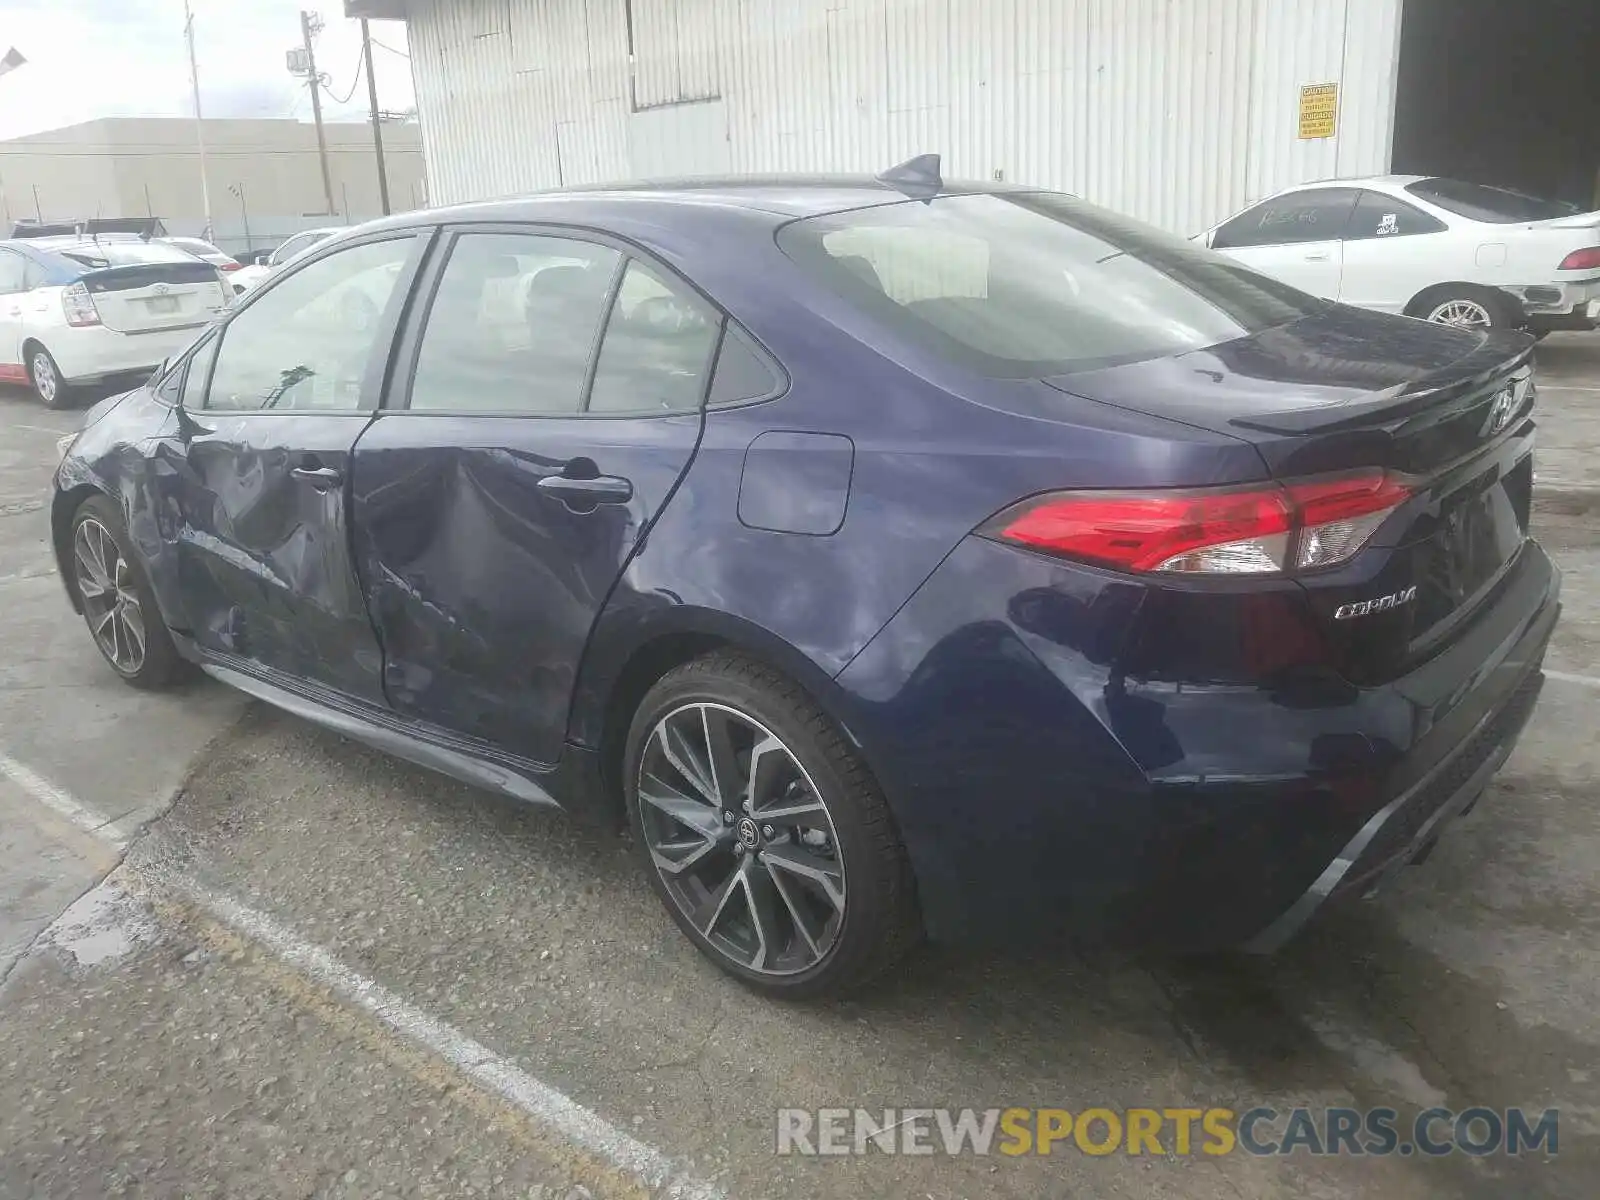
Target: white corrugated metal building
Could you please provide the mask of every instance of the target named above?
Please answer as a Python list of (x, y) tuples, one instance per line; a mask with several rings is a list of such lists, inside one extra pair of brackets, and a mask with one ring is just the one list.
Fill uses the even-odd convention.
[[(350, 14), (406, 19), (432, 199), (441, 203), (628, 178), (782, 171), (876, 171), (923, 151), (943, 153), (946, 176), (1024, 182), (1060, 188), (1179, 231), (1196, 232), (1256, 198), (1301, 180), (1403, 169), (1463, 175), (1588, 200), (1600, 165), (1600, 97), (1595, 0), (346, 0)], [(1322, 123), (1301, 89), (1321, 87)], [(1328, 84), (1336, 85), (1336, 116), (1327, 122)]]

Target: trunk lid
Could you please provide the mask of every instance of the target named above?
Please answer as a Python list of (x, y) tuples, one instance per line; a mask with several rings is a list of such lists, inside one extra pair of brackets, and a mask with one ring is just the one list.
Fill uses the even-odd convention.
[(194, 259), (187, 262), (163, 262), (109, 267), (88, 271), (79, 280), (87, 288), (105, 327), (118, 332), (137, 333), (201, 324), (219, 315), (227, 303), (227, 290), (214, 266)]
[(1485, 334), (1331, 305), (1325, 312), (1202, 351), (1051, 379), (1049, 385), (1085, 398), (1235, 436), (1255, 446), (1272, 477), (1282, 480), (1380, 467), (1402, 477), (1414, 494), (1387, 519), (1359, 554), (1342, 566), (1298, 577), (1334, 662), (1351, 682), (1374, 683), (1393, 678), (1448, 642), (1453, 631), (1494, 594), (1526, 540), (1531, 500), (1534, 390), (1529, 339), (1517, 334)]

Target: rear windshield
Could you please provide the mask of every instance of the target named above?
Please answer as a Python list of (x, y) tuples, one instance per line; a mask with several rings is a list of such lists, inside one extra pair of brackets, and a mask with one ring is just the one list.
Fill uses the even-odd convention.
[(105, 242), (55, 250), (57, 254), (79, 265), (93, 268), (179, 262), (194, 262), (194, 257), (174, 247), (136, 242)]
[(1491, 223), (1516, 223), (1555, 219), (1579, 212), (1576, 206), (1560, 201), (1541, 199), (1510, 190), (1456, 180), (1433, 178), (1408, 184), (1406, 190), (1446, 210), (1473, 220)]
[(1049, 192), (943, 196), (809, 218), (785, 226), (777, 240), (786, 254), (896, 331), (985, 375), (1019, 378), (1070, 373), (1180, 353), (1226, 342), (1299, 319), (1328, 303), (1252, 271), (1230, 258), (1064, 195)]

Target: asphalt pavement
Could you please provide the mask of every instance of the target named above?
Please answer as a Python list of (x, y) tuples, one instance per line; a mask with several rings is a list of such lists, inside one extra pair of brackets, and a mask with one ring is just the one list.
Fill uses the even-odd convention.
[[(1006, 957), (934, 950), (866, 997), (806, 1007), (762, 1001), (720, 976), (681, 940), (622, 841), (386, 758), (207, 683), (155, 698), (125, 689), (100, 662), (53, 574), (42, 507), (58, 431), (75, 419), (0, 393), (0, 949), (0, 1159), (0, 1196), (611, 1196), (972, 1198), (1591, 1197), (1600, 1191), (1599, 889), (1600, 520), (1579, 506), (1541, 508), (1535, 529), (1566, 572), (1566, 612), (1547, 661), (1552, 676), (1523, 743), (1482, 802), (1384, 896), (1333, 915), (1273, 959), (1158, 960), (1060, 951)], [(1304, 1106), (1560, 1109), (1559, 1144), (1514, 1157), (1197, 1154), (1088, 1155), (1068, 1146), (1049, 1156), (776, 1156), (773, 1137), (779, 1108), (1289, 1108)], [(1574, 445), (1600, 396), (1600, 338), (1547, 343), (1549, 426)]]

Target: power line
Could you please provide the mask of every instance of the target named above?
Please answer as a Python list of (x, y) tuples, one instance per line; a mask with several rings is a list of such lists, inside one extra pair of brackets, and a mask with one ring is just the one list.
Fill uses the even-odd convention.
[(375, 46), (397, 56), (408, 59), (411, 57), (409, 53), (391, 47), (376, 39), (371, 39), (371, 43)]
[(337, 104), (341, 106), (348, 105), (352, 100), (356, 89), (363, 77), (362, 73), (364, 57), (358, 53), (358, 59), (355, 69), (355, 75), (351, 87), (344, 98), (340, 98), (335, 95), (331, 86), (326, 87), (329, 97)]

